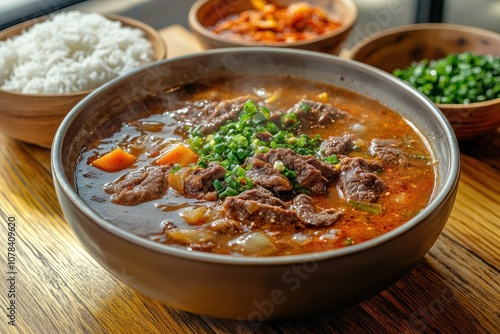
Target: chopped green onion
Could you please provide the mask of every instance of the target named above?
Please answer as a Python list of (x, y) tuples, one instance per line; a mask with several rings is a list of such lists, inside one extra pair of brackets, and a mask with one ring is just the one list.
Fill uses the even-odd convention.
[(225, 190), (220, 193), (217, 194), (219, 194), (219, 198), (224, 198), (230, 196), (237, 196), (240, 192), (231, 187), (227, 186)]
[(182, 165), (180, 164), (174, 164), (170, 170), (170, 173), (175, 173), (181, 169), (182, 167)]
[(263, 105), (260, 109), (260, 112), (265, 116), (266, 120), (269, 120), (271, 115), (271, 113), (269, 109), (264, 106)]
[(348, 201), (347, 204), (353, 207), (353, 208), (361, 210), (369, 213), (378, 215), (382, 214), (383, 210), (382, 206), (380, 204), (376, 203), (371, 203), (355, 201)]
[(257, 112), (253, 118), (252, 122), (256, 125), (269, 120), (270, 118), (270, 112), (267, 108), (263, 107), (262, 106), (258, 112)]
[(214, 179), (213, 185), (215, 189), (218, 193), (223, 192), (224, 188), (224, 186), (220, 181), (216, 179), (215, 181)]
[(285, 167), (283, 171), (282, 170), (283, 175), (284, 175), (289, 179), (293, 181), (296, 179), (297, 173), (293, 170), (289, 169)]
[(299, 105), (301, 109), (304, 113), (306, 113), (310, 110), (310, 106), (304, 102), (302, 101), (300, 101)]
[(246, 116), (251, 116), (255, 115), (258, 111), (259, 108), (258, 107), (256, 103), (252, 100), (248, 100), (243, 107), (243, 111), (248, 115)]
[[(227, 172), (224, 180), (216, 180), (213, 184), (220, 198), (236, 195), (254, 186), (252, 180), (246, 177), (246, 172), (251, 166), (242, 167), (248, 158), (258, 153), (267, 153), (272, 148), (284, 148), (291, 149), (298, 154), (316, 156), (322, 140), (318, 134), (312, 137), (307, 135), (293, 132), (298, 126), (298, 119), (296, 113), (290, 113), (281, 117), (284, 125), (280, 126), (270, 121), (271, 112), (266, 107), (259, 107), (254, 101), (249, 100), (243, 106), (238, 119), (233, 121), (228, 121), (213, 133), (205, 136), (200, 132), (200, 125), (190, 130), (189, 137), (187, 141), (191, 147), (200, 157), (198, 165), (205, 169), (209, 163), (217, 163), (224, 167)], [(281, 162), (276, 162), (273, 167), (277, 169), (294, 183), (297, 175), (295, 171), (287, 168)], [(257, 133), (267, 132), (273, 136), (270, 142), (259, 140)], [(298, 187), (296, 191), (304, 191)]]
[(342, 244), (345, 246), (348, 246), (353, 244), (354, 243), (351, 238), (347, 237), (343, 242)]
[(298, 125), (298, 121), (297, 117), (295, 113), (287, 113), (282, 117), (281, 122), (282, 126), (287, 130), (291, 130), (295, 129)]
[(263, 146), (261, 146), (257, 148), (255, 152), (258, 153), (265, 153), (269, 152), (269, 147)]
[(339, 162), (338, 157), (334, 154), (330, 156), (329, 156), (324, 159), (325, 161), (331, 164), (337, 164)]
[(476, 55), (465, 52), (466, 53), (450, 54), (443, 58), (435, 60), (431, 60), (425, 59), (419, 62), (415, 62), (406, 68), (394, 70), (393, 74), (399, 78), (407, 82), (416, 88), (436, 103), (448, 104), (452, 103), (457, 104), (465, 104), (493, 99), (500, 97), (500, 57), (496, 57), (489, 55)]
[(239, 177), (243, 177), (246, 176), (246, 172), (245, 171), (240, 165), (236, 165), (234, 169), (232, 171), (233, 174), (239, 176)]
[(295, 190), (298, 191), (296, 192), (303, 194), (310, 195), (311, 193), (311, 191), (307, 189), (303, 188), (299, 188)]

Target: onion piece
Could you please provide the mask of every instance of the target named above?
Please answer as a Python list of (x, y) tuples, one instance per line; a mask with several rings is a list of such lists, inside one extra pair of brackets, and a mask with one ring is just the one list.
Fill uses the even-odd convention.
[(219, 234), (229, 235), (242, 233), (243, 230), (239, 221), (234, 220), (225, 218), (221, 218), (212, 221), (206, 225), (205, 226), (206, 228), (215, 232)]
[(394, 194), (393, 196), (393, 200), (398, 203), (403, 203), (407, 202), (407, 196), (405, 192), (400, 192), (402, 193)]
[(178, 171), (173, 173), (168, 174), (168, 182), (170, 186), (170, 187), (179, 192), (182, 193), (184, 192), (184, 181), (186, 177), (191, 171), (191, 169), (187, 168), (183, 168)]
[(219, 207), (196, 206), (194, 207), (189, 207), (182, 211), (179, 215), (190, 225), (197, 225), (197, 226), (219, 219), (223, 218), (223, 215)]
[(183, 210), (180, 214), (181, 217), (190, 225), (200, 225), (204, 223), (205, 223), (206, 218), (205, 216), (208, 210), (208, 207), (204, 206), (197, 206), (199, 207), (190, 208)]
[(235, 239), (231, 240), (228, 244), (232, 249), (241, 254), (249, 256), (258, 256), (267, 255), (272, 253), (276, 251), (276, 247), (274, 246), (272, 242), (264, 233), (258, 232), (250, 232), (245, 234), (244, 234)]
[(263, 88), (256, 88), (254, 87), (253, 89), (254, 93), (260, 97), (261, 98), (267, 98), (271, 96), (272, 94)]
[(260, 207), (258, 203), (254, 201), (246, 201), (246, 203), (244, 204), (246, 211), (250, 214), (252, 214), (256, 212), (260, 209)]
[(273, 103), (281, 97), (282, 93), (282, 89), (279, 89), (270, 95), (272, 96), (267, 97), (265, 101), (267, 103)]
[(301, 246), (308, 244), (313, 241), (313, 236), (309, 234), (303, 232), (300, 232), (296, 233), (292, 236), (291, 241)]
[(214, 233), (205, 230), (197, 229), (179, 228), (175, 228), (167, 231), (166, 234), (167, 238), (177, 243), (188, 245), (195, 243), (199, 244), (200, 243), (205, 243), (214, 239)]
[(319, 240), (325, 241), (329, 241), (331, 242), (335, 241), (339, 239), (339, 230), (335, 229), (329, 229), (323, 234), (319, 237)]
[(359, 123), (354, 123), (356, 124), (351, 125), (351, 129), (356, 132), (359, 133), (365, 132), (367, 130), (367, 126), (363, 124)]

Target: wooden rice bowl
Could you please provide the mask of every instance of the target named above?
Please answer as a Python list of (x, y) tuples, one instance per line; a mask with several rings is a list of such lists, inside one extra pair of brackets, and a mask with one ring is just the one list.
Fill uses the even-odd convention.
[[(28, 94), (0, 89), (0, 131), (7, 136), (17, 140), (46, 148), (50, 148), (55, 133), (62, 120), (73, 107), (93, 90), (63, 94)], [(160, 34), (153, 28), (137, 20), (116, 15), (105, 14), (108, 19), (119, 21), (125, 26), (141, 29), (146, 37), (152, 44), (157, 60), (164, 59), (166, 55), (166, 46)], [(44, 16), (15, 25), (0, 32), (0, 41), (4, 41), (21, 33), (35, 24), (47, 20), (50, 16)]]

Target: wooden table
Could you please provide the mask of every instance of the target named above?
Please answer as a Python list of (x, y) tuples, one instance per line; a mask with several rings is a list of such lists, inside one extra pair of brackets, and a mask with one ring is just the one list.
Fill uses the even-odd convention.
[[(134, 291), (109, 274), (89, 256), (76, 239), (62, 215), (52, 183), (48, 150), (11, 140), (0, 134), (0, 211), (2, 223), (0, 237), (1, 253), (0, 305), (2, 315), (0, 333), (385, 333), (417, 333), (422, 332), (455, 333), (499, 333), (500, 277), (499, 273), (500, 217), (499, 192), (500, 187), (499, 158), (500, 138), (497, 132), (488, 137), (466, 144), (462, 147), (473, 154), (461, 154), (462, 171), (455, 207), (443, 232), (428, 254), (415, 268), (389, 289), (362, 303), (331, 314), (293, 321), (266, 323), (259, 326), (250, 323), (209, 318), (169, 308)], [(168, 43), (169, 57), (201, 50), (191, 34), (178, 25), (161, 31)], [(9, 314), (15, 315), (15, 326), (9, 325)], [(478, 149), (485, 147), (490, 149), (485, 153)], [(9, 296), (9, 289), (16, 294)]]

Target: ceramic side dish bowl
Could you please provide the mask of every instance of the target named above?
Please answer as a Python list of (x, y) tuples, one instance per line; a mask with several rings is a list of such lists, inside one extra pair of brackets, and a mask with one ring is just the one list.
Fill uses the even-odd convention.
[[(407, 25), (385, 30), (370, 36), (361, 41), (354, 46), (350, 54), (350, 58), (376, 67), (390, 73), (396, 69), (401, 69), (409, 66), (412, 62), (424, 59), (437, 59), (442, 58), (451, 53), (458, 53), (469, 52), (481, 55), (492, 55), (500, 58), (500, 34), (490, 31), (473, 27), (451, 24), (437, 24), (423, 24)], [(439, 108), (448, 118), (459, 140), (474, 138), (500, 126), (500, 97), (492, 100), (467, 104), (438, 104)]]
[[(82, 99), (89, 94), (92, 90), (69, 93), (28, 94), (10, 90), (0, 89), (0, 131), (11, 138), (50, 149), (50, 147), (55, 133), (61, 121), (71, 109)], [(166, 46), (160, 34), (153, 28), (143, 23), (133, 19), (110, 14), (105, 16), (109, 19), (121, 22), (123, 26), (135, 28), (142, 30), (145, 36), (151, 43), (157, 60), (166, 58)], [(34, 25), (48, 19), (48, 15), (24, 22), (8, 28), (0, 32), (0, 41), (4, 41), (20, 34)]]
[[(326, 1), (314, 0), (306, 1), (309, 5), (318, 7), (325, 11), (328, 17), (336, 21), (342, 22), (341, 26), (334, 30), (320, 35), (315, 38), (288, 43), (284, 42), (267, 43), (248, 41), (229, 39), (214, 33), (207, 28), (212, 26), (218, 21), (229, 16), (234, 15), (246, 10), (253, 9), (251, 1), (206, 0), (199, 0), (192, 5), (189, 14), (189, 24), (192, 30), (202, 45), (206, 49), (231, 47), (258, 46), (266, 46), (302, 49), (329, 53), (337, 55), (340, 51), (349, 34), (357, 20), (358, 13), (357, 8), (354, 2), (350, 0), (330, 0)], [(285, 6), (302, 1), (279, 0), (274, 2)]]
[[(214, 50), (158, 62), (107, 83), (81, 101), (65, 118), (56, 134), (51, 154), (51, 161), (55, 186), (60, 204), (67, 220), (85, 249), (106, 269), (133, 289), (158, 300), (170, 307), (214, 317), (257, 321), (301, 317), (333, 311), (361, 301), (380, 292), (398, 280), (421, 260), (437, 239), (448, 218), (453, 206), (459, 178), (459, 154), (457, 141), (450, 125), (437, 107), (415, 90), (389, 74), (363, 64), (315, 52), (269, 48), (235, 48)], [(403, 225), (379, 237), (345, 248), (309, 254), (262, 257), (229, 256), (185, 250), (154, 242), (121, 229), (96, 213), (79, 195), (75, 189), (75, 177), (77, 160), (90, 133), (95, 133), (106, 121), (120, 116), (120, 111), (133, 103), (140, 103), (145, 97), (202, 79), (228, 74), (286, 75), (334, 85), (374, 99), (395, 111), (413, 123), (427, 139), (430, 149), (435, 153), (437, 179), (432, 197), (427, 207)]]

